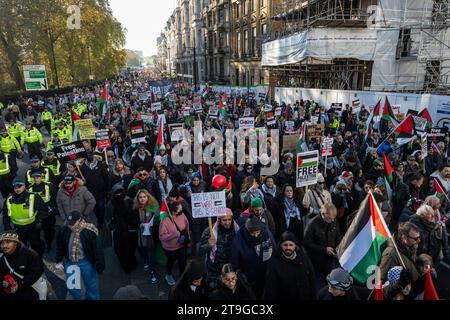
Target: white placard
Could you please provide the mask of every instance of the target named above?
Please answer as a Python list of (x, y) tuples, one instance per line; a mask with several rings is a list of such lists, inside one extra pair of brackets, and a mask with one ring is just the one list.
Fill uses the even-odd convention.
[(158, 111), (162, 109), (162, 107), (161, 102), (155, 102), (157, 103), (152, 103), (151, 106), (151, 110), (154, 111)]
[(240, 118), (239, 121), (239, 129), (254, 129), (255, 119), (252, 117), (246, 117), (244, 118)]
[(226, 215), (226, 203), (225, 190), (220, 192), (198, 193), (193, 193), (191, 197), (191, 201), (192, 213), (193, 218), (198, 218), (213, 217), (222, 216)]
[(275, 107), (275, 111), (274, 115), (277, 116), (281, 116), (282, 108), (281, 107), (277, 107), (276, 109)]
[(334, 138), (323, 137), (322, 142), (322, 156), (332, 156), (333, 152), (333, 146)]

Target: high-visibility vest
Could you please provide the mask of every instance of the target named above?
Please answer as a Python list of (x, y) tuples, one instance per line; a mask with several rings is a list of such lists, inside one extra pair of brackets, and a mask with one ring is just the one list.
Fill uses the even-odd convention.
[(7, 124), (7, 131), (9, 134), (17, 139), (17, 138), (21, 137), (22, 133), (24, 130), (25, 129), (24, 126), (18, 123)]
[(11, 153), (12, 150), (21, 150), (18, 142), (15, 138), (10, 135), (6, 136), (8, 137), (1, 137), (0, 140), (0, 148), (2, 152), (7, 153)]
[(56, 166), (49, 163), (47, 165), (45, 161), (46, 160), (42, 161), (42, 166), (51, 170), (55, 176), (59, 176), (60, 174), (60, 167), (61, 165), (59, 160), (56, 160)]
[(44, 190), (42, 191), (34, 191), (33, 189), (36, 185), (34, 184), (30, 187), (28, 191), (31, 193), (35, 193), (39, 195), (40, 195), (44, 202), (44, 203), (48, 203), (50, 201), (51, 197), (50, 192), (50, 188), (48, 184), (46, 183), (44, 183)]
[(335, 129), (339, 127), (340, 125), (340, 119), (335, 118), (332, 124), (330, 124), (330, 127)]
[(25, 130), (22, 137), (23, 137), (22, 141), (26, 143), (29, 143), (40, 142), (42, 139), (41, 133), (35, 128), (33, 128), (29, 130)]
[(5, 158), (1, 160), (0, 161), (0, 176), (9, 174), (10, 173), (9, 156), (10, 155), (5, 155)]
[(49, 111), (44, 111), (42, 114), (42, 120), (45, 121), (51, 121), (52, 119), (52, 113)]
[[(35, 194), (30, 194), (28, 199), (24, 203), (16, 204), (12, 203), (12, 195), (8, 198), (6, 203), (8, 211), (8, 215), (11, 219), (11, 220), (14, 225), (25, 226), (34, 223), (36, 219), (37, 212), (35, 212), (34, 208)], [(28, 208), (25, 207), (28, 206)]]
[[(43, 176), (42, 177), (42, 181), (48, 183), (50, 182), (50, 170), (48, 168), (44, 168), (44, 172), (45, 172)], [(28, 170), (26, 174), (27, 176), (27, 180), (30, 185), (35, 183), (33, 176), (32, 178), (31, 170)]]

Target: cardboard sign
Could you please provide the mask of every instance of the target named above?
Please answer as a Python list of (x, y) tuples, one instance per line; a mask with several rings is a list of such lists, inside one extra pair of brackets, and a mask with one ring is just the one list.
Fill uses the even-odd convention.
[(83, 119), (81, 120), (75, 121), (75, 125), (79, 132), (81, 141), (82, 140), (86, 140), (95, 139), (95, 132), (96, 130), (93, 124), (91, 119)]
[(332, 138), (324, 137), (322, 140), (322, 155), (323, 157), (328, 156), (332, 156), (333, 152), (333, 146), (334, 138)]
[(316, 149), (316, 151), (308, 152), (297, 154), (297, 173), (296, 186), (297, 188), (317, 184), (317, 174), (319, 173), (318, 169), (319, 163), (319, 153)]
[(283, 153), (287, 151), (292, 152), (296, 152), (297, 148), (297, 146), (300, 136), (299, 134), (296, 134), (292, 135), (283, 135), (283, 146), (282, 151)]
[(217, 118), (219, 111), (217, 107), (218, 106), (211, 106), (208, 113), (210, 118), (214, 119), (218, 119)]
[(158, 111), (162, 109), (162, 107), (161, 102), (155, 102), (157, 103), (152, 103), (151, 106), (151, 111)]
[(239, 129), (254, 129), (255, 121), (256, 120), (252, 117), (244, 117), (239, 119)]
[(109, 137), (109, 130), (107, 129), (103, 129), (105, 130), (98, 130), (96, 133), (96, 142), (97, 146), (99, 149), (110, 148), (111, 146), (111, 141)]
[(87, 153), (82, 142), (83, 141), (76, 141), (74, 142), (58, 146), (54, 148), (53, 149), (54, 152), (59, 161), (63, 163), (66, 163), (70, 161), (75, 160), (82, 158), (86, 158), (87, 157)]
[(139, 94), (139, 100), (142, 101), (147, 101), (149, 98), (149, 94), (147, 93), (143, 93)]
[(214, 217), (226, 215), (227, 208), (226, 207), (226, 203), (225, 190), (220, 192), (197, 193), (193, 193), (191, 197), (192, 217), (197, 218)]
[(308, 129), (308, 138), (310, 139), (324, 136), (325, 126), (324, 124), (316, 124), (314, 125), (309, 125), (307, 131)]
[(142, 120), (138, 120), (131, 123), (130, 126), (131, 140), (132, 144), (137, 144), (141, 142), (145, 142), (144, 123)]

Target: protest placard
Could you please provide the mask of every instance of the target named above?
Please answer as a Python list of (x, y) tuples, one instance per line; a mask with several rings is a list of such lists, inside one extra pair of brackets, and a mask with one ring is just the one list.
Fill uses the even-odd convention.
[(148, 124), (152, 124), (153, 122), (153, 114), (141, 114), (141, 120), (145, 122), (144, 123)]
[(425, 132), (425, 131), (427, 124), (427, 120), (421, 117), (415, 116), (413, 115), (414, 124), (415, 128), (416, 131), (421, 132)]
[(297, 173), (296, 186), (297, 188), (317, 184), (317, 179), (319, 160), (319, 153), (316, 149), (316, 151), (301, 153), (297, 154)]
[(334, 140), (333, 138), (323, 137), (322, 142), (322, 155), (323, 157), (328, 156), (332, 156), (333, 152), (333, 144)]
[(239, 119), (239, 129), (252, 129), (254, 128), (255, 120), (253, 117), (244, 117)]
[(82, 140), (86, 140), (95, 139), (95, 128), (91, 119), (81, 119), (83, 120), (79, 120), (75, 121), (75, 125), (79, 133), (81, 141)]
[(87, 153), (82, 142), (83, 141), (74, 141), (74, 142), (58, 146), (54, 148), (53, 149), (54, 152), (56, 156), (61, 163), (66, 163), (70, 161), (79, 159), (80, 158), (85, 158), (87, 157)]
[(332, 103), (331, 107), (336, 113), (341, 114), (343, 109), (343, 104), (341, 103)]
[(219, 111), (218, 107), (216, 106), (211, 106), (209, 109), (209, 110), (208, 114), (211, 119), (217, 119), (217, 118)]
[(282, 109), (281, 107), (277, 107), (276, 109), (275, 107), (275, 112), (274, 114), (276, 117), (281, 116)]
[(285, 121), (285, 133), (287, 134), (291, 134), (295, 133), (295, 122), (293, 121)]
[(308, 125), (308, 139), (310, 139), (310, 140), (314, 138), (321, 137), (324, 135), (325, 127), (325, 125), (323, 124), (316, 124), (314, 125)]
[(157, 103), (152, 103), (151, 106), (151, 111), (158, 111), (162, 109), (162, 107), (161, 102), (155, 102)]
[(193, 193), (191, 197), (192, 217), (197, 218), (214, 217), (226, 215), (226, 203), (225, 190), (220, 192), (197, 193)]
[(434, 142), (436, 144), (440, 142), (445, 142), (445, 138), (446, 134), (448, 131), (449, 130), (448, 127), (434, 127), (426, 130), (427, 132), (427, 137), (428, 143)]
[(318, 123), (319, 119), (319, 117), (317, 116), (311, 116), (310, 120), (311, 124), (315, 124), (314, 125)]
[(273, 106), (268, 104), (266, 104), (264, 108), (264, 112), (271, 112), (273, 110)]
[(149, 94), (147, 93), (140, 93), (139, 96), (139, 100), (142, 101), (147, 101), (149, 98)]
[(111, 141), (109, 137), (109, 131), (108, 129), (104, 129), (102, 130), (98, 130), (96, 133), (96, 142), (97, 146), (99, 149), (110, 148), (111, 146)]
[(142, 142), (145, 142), (144, 123), (142, 120), (135, 120), (137, 121), (133, 121), (130, 125), (131, 141), (134, 145), (135, 144)]
[(292, 152), (296, 152), (297, 146), (299, 139), (300, 135), (297, 133), (298, 134), (288, 135), (283, 135), (283, 146), (282, 151), (283, 153), (287, 151)]

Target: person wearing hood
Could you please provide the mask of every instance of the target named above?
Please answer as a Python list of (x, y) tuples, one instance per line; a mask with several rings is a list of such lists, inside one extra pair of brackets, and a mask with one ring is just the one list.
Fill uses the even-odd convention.
[(85, 186), (80, 186), (78, 180), (73, 176), (68, 175), (64, 177), (61, 187), (58, 191), (56, 201), (59, 213), (61, 218), (65, 220), (70, 212), (75, 211), (80, 212), (85, 219), (88, 220), (90, 215), (93, 211), (95, 207), (96, 201), (94, 197)]
[(306, 226), (308, 222), (320, 213), (320, 209), (324, 204), (332, 202), (331, 194), (325, 187), (325, 179), (321, 173), (318, 173), (317, 178), (317, 184), (312, 187), (308, 189), (303, 198), (303, 207), (309, 210), (307, 217)]
[(207, 271), (208, 271), (206, 280), (209, 287), (213, 289), (218, 282), (223, 265), (227, 263), (230, 258), (231, 246), (234, 238), (239, 229), (238, 224), (233, 219), (233, 212), (228, 208), (225, 216), (218, 217), (218, 218), (214, 225), (211, 233), (209, 227), (205, 228), (198, 244), (198, 256), (203, 258), (205, 258)]
[(146, 151), (145, 145), (141, 144), (138, 148), (133, 154), (131, 158), (131, 169), (134, 171), (141, 167), (148, 171), (152, 170), (153, 162), (151, 158), (151, 154), (147, 149)]
[(133, 176), (129, 168), (127, 167), (122, 159), (116, 159), (114, 162), (114, 167), (112, 171), (111, 185), (113, 186), (116, 184), (121, 184), (124, 188), (128, 186), (133, 178)]
[(273, 254), (268, 264), (266, 276), (266, 283), (264, 296), (265, 300), (315, 300), (316, 294), (314, 269), (310, 260), (303, 247), (299, 245), (295, 236), (291, 231), (287, 231), (282, 234), (279, 244), (279, 251)]
[(105, 218), (109, 228), (113, 233), (112, 239), (113, 247), (123, 271), (128, 274), (136, 268), (137, 262), (135, 254), (137, 246), (137, 232), (139, 224), (133, 212), (132, 207), (133, 203), (131, 198), (127, 197), (124, 189), (119, 183), (113, 186), (111, 193), (111, 198), (107, 205), (107, 213)]
[(83, 164), (80, 169), (83, 176), (86, 180), (86, 186), (88, 190), (92, 193), (96, 200), (96, 204), (94, 210), (97, 220), (97, 227), (101, 229), (103, 225), (104, 219), (107, 190), (109, 190), (109, 176), (106, 165), (103, 163), (98, 161), (92, 153), (88, 153), (87, 159)]
[(151, 194), (155, 195), (154, 188), (156, 188), (154, 179), (151, 178), (149, 172), (144, 168), (140, 167), (137, 171), (133, 177), (133, 178), (127, 187), (127, 194), (132, 198), (134, 198), (139, 190), (145, 189), (146, 190)]
[(218, 301), (241, 301), (256, 300), (256, 297), (245, 275), (241, 272), (231, 263), (227, 263), (222, 267), (220, 275), (220, 280), (216, 288), (210, 294), (208, 298), (209, 300)]
[(203, 301), (207, 297), (206, 292), (206, 284), (205, 280), (206, 276), (206, 271), (203, 263), (197, 260), (192, 260), (187, 263), (185, 270), (178, 281), (171, 289), (169, 295), (169, 300), (180, 301)]
[(275, 239), (265, 224), (261, 222), (260, 218), (252, 214), (247, 220), (244, 227), (240, 228), (235, 237), (232, 244), (230, 262), (240, 270), (241, 270), (248, 280), (257, 297), (261, 299), (265, 285), (265, 278), (268, 262), (277, 249)]
[(341, 232), (344, 233), (347, 229), (347, 220), (349, 215), (354, 211), (355, 211), (356, 205), (346, 182), (344, 179), (339, 179), (335, 186), (335, 187), (332, 193), (332, 203), (336, 206), (337, 210), (337, 217)]
[(293, 164), (291, 162), (287, 162), (285, 165), (283, 170), (278, 173), (276, 177), (278, 184), (278, 185), (283, 186), (287, 184), (294, 185), (296, 184), (296, 175)]
[(274, 206), (275, 198), (277, 198), (281, 192), (280, 188), (276, 185), (274, 176), (268, 176), (264, 178), (263, 183), (261, 186), (261, 189), (264, 196), (264, 204), (265, 202), (269, 211), (272, 211)]

